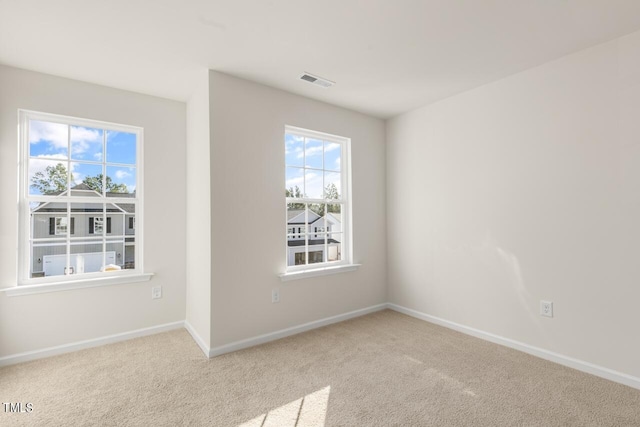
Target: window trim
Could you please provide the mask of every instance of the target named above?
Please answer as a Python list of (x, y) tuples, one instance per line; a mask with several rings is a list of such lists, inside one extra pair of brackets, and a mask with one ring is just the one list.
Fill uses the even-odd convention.
[[(43, 285), (67, 289), (87, 287), (82, 283), (88, 283), (91, 287), (101, 283), (128, 282), (135, 277), (152, 277), (144, 272), (144, 258), (143, 234), (144, 221), (138, 221), (135, 237), (135, 268), (126, 270), (65, 275), (31, 278), (30, 232), (29, 183), (29, 120), (36, 120), (63, 124), (69, 126), (77, 126), (132, 133), (136, 135), (136, 193), (136, 210), (135, 215), (144, 218), (144, 184), (143, 180), (144, 172), (144, 131), (143, 127), (115, 123), (99, 120), (87, 119), (22, 109), (18, 109), (18, 150), (19, 156), (18, 169), (19, 173), (18, 188), (19, 193), (18, 214), (18, 242), (17, 287), (26, 287), (38, 289)], [(97, 199), (75, 196), (73, 202), (108, 203), (130, 203), (131, 199), (126, 200), (115, 197)], [(69, 162), (74, 159), (65, 159)], [(70, 217), (69, 211), (66, 217)]]
[[(67, 218), (65, 215), (64, 217), (53, 217), (54, 219), (54, 236), (58, 236), (62, 235), (66, 237), (67, 231), (71, 232), (71, 228), (68, 223), (64, 224), (65, 230), (64, 232), (59, 232), (59, 227), (63, 227), (61, 223), (64, 219), (66, 223)], [(60, 225), (59, 223), (58, 219), (59, 221), (60, 219)]]
[[(281, 280), (291, 280), (295, 278), (310, 277), (318, 275), (332, 274), (338, 272), (356, 270), (358, 265), (353, 263), (352, 203), (351, 149), (351, 138), (325, 132), (321, 132), (288, 125), (285, 125), (282, 141), (285, 142), (287, 134), (294, 134), (302, 137), (322, 140), (340, 144), (341, 148), (341, 156), (340, 173), (342, 196), (339, 202), (343, 207), (342, 218), (342, 253), (342, 260), (336, 261), (288, 266), (289, 249), (288, 242), (288, 236), (285, 232), (285, 272), (280, 274)], [(326, 199), (301, 198), (285, 198), (284, 213), (285, 223), (283, 229), (287, 230), (287, 204), (299, 202), (306, 203), (324, 203)], [(312, 227), (307, 227), (306, 234), (313, 235), (309, 231)], [(323, 171), (334, 171), (331, 169), (325, 169), (323, 164)], [(296, 234), (302, 238), (306, 238), (306, 235)], [(285, 159), (284, 170), (288, 167)]]

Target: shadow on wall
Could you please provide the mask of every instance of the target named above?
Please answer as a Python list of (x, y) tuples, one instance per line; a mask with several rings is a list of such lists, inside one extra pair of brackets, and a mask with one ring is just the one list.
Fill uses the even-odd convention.
[[(550, 344), (543, 328), (531, 294), (528, 290), (520, 260), (516, 254), (503, 247), (488, 229), (479, 243), (475, 244), (464, 243), (456, 247), (446, 246), (441, 250), (434, 253), (440, 253), (443, 258), (434, 262), (435, 272), (435, 280), (440, 283), (446, 283), (452, 287), (457, 287), (466, 294), (467, 299), (478, 302), (484, 301), (488, 303), (487, 298), (495, 298), (495, 306), (490, 307), (490, 311), (500, 309), (499, 305), (517, 303), (522, 313), (526, 313), (531, 325), (535, 325), (538, 334), (546, 343)], [(473, 288), (469, 288), (470, 284), (478, 284)]]

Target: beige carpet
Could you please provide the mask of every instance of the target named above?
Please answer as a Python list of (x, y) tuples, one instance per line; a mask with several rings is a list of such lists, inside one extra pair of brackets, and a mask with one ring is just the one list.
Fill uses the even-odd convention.
[(551, 363), (534, 357), (390, 311), (383, 311), (253, 348), (207, 360), (185, 330), (180, 330), (8, 367), (0, 369), (0, 402), (33, 402), (33, 413), (7, 414), (0, 405), (0, 426), (112, 426), (307, 426), (640, 426), (640, 391)]

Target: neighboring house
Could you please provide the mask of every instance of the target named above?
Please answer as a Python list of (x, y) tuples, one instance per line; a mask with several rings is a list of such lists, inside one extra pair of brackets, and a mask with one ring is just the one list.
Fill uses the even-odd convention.
[[(36, 277), (98, 271), (105, 265), (114, 264), (124, 268), (133, 268), (135, 264), (135, 204), (117, 203), (106, 203), (106, 219), (102, 203), (98, 201), (94, 204), (85, 202), (72, 203), (70, 219), (67, 215), (67, 207), (65, 202), (54, 202), (43, 202), (31, 210), (32, 259), (31, 277)], [(92, 197), (101, 196), (85, 184), (79, 184), (71, 189), (71, 196)], [(135, 197), (135, 193), (107, 193), (107, 197)], [(67, 268), (66, 248), (67, 244), (66, 235), (69, 230), (69, 239), (71, 259)], [(59, 195), (67, 195), (65, 191)]]
[[(309, 209), (307, 221), (305, 221), (305, 210), (288, 210), (287, 235), (288, 256), (287, 265), (289, 266), (305, 264), (305, 245), (308, 244), (309, 264), (323, 262), (337, 261), (341, 259), (341, 242), (333, 237), (341, 236), (341, 222), (338, 214), (327, 213), (323, 218)], [(324, 259), (325, 243), (325, 233), (328, 233), (326, 241), (327, 259)]]

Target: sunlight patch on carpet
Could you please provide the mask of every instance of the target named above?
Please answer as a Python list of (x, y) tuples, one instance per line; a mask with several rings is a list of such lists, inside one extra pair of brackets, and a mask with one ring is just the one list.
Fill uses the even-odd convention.
[(242, 424), (238, 427), (324, 427), (327, 411), (330, 392), (330, 385), (322, 389), (274, 409)]

